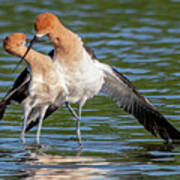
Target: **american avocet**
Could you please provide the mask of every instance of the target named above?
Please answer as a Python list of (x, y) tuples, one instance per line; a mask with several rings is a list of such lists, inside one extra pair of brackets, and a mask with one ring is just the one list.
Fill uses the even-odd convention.
[[(96, 57), (89, 55), (83, 45), (81, 38), (76, 34), (64, 27), (56, 16), (51, 13), (47, 12), (39, 15), (35, 21), (35, 26), (36, 34), (33, 40), (37, 37), (42, 37), (47, 35), (54, 45), (55, 53), (53, 58), (61, 74), (65, 79), (66, 87), (68, 90), (67, 101), (70, 103), (79, 103), (79, 117), (81, 117), (81, 109), (85, 102), (89, 99), (96, 95), (101, 91), (105, 93), (115, 100), (120, 107), (137, 118), (142, 125), (155, 136), (159, 135), (159, 136), (167, 141), (170, 139), (175, 140), (180, 139), (180, 132), (167, 121), (163, 115), (159, 113), (145, 97), (138, 92), (131, 82), (115, 69), (108, 65), (98, 61)], [(79, 132), (80, 125), (78, 122), (77, 128)]]
[[(2, 119), (6, 110), (7, 106), (14, 102), (21, 104), (22, 102), (29, 94), (28, 88), (30, 83), (30, 74), (28, 70), (28, 68), (25, 68), (17, 78), (14, 83), (12, 87), (7, 93), (1, 101), (0, 104), (0, 120)], [(33, 127), (37, 124), (38, 124), (38, 120), (34, 119), (30, 119), (32, 120), (29, 120), (27, 126), (26, 131), (30, 130)], [(51, 105), (48, 109), (46, 113), (45, 118), (49, 116), (52, 113), (57, 110), (58, 107), (54, 106), (56, 105)], [(48, 55), (52, 58), (53, 56), (54, 50), (50, 51)]]
[[(12, 87), (1, 101), (0, 104), (0, 119), (2, 119), (4, 115), (6, 109), (8, 105), (9, 105), (13, 102), (15, 102), (21, 104), (24, 100), (26, 98), (29, 96), (29, 92), (28, 88), (30, 84), (30, 73), (28, 69), (29, 68), (25, 68), (22, 73), (18, 76), (14, 83)], [(29, 130), (39, 123), (39, 118), (34, 116), (30, 116), (27, 121), (26, 133)], [(59, 104), (58, 106), (55, 104), (51, 104), (48, 108), (47, 110), (44, 118), (48, 117), (50, 115), (59, 108)], [(78, 118), (76, 114), (68, 102), (65, 103), (70, 112), (76, 117), (76, 119)], [(51, 50), (48, 54), (51, 60), (54, 54), (54, 50)], [(89, 47), (85, 47), (87, 50), (89, 54), (93, 56), (93, 52), (92, 51)], [(81, 145), (81, 141), (79, 136), (78, 138), (80, 146)], [(44, 58), (46, 59), (47, 57)], [(46, 62), (45, 60), (43, 61)]]
[[(23, 126), (21, 137), (22, 141), (25, 142), (24, 135), (27, 121), (30, 119), (39, 119), (39, 121), (36, 138), (36, 142), (39, 143), (39, 139), (41, 126), (46, 112), (49, 106), (54, 105), (57, 107), (61, 106), (65, 102), (63, 96), (64, 91), (64, 87), (59, 85), (64, 84), (59, 72), (50, 57), (37, 52), (31, 49), (26, 57), (25, 60), (29, 66), (31, 77), (30, 83), (28, 88), (29, 94), (23, 102), (24, 117)], [(8, 36), (4, 41), (4, 49), (8, 52), (19, 57), (23, 57), (23, 56), (27, 49), (25, 45), (26, 39), (25, 35), (21, 33), (16, 33)]]

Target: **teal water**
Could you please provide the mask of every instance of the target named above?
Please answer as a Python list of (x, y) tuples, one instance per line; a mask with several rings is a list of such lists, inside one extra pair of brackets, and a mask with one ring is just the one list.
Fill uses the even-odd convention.
[[(77, 142), (72, 139), (75, 137), (75, 121), (65, 107), (62, 108), (44, 121), (41, 137), (41, 147), (37, 147), (34, 143), (36, 128), (27, 134), (27, 144), (23, 145), (19, 139), (21, 128), (22, 111), (20, 105), (10, 105), (4, 118), (0, 123), (0, 179), (83, 179), (114, 179), (130, 179), (134, 180), (145, 179), (156, 179), (160, 180), (173, 179), (179, 179), (180, 171), (180, 146), (171, 144), (165, 145), (162, 140), (154, 137), (149, 133), (139, 124), (135, 118), (118, 108), (114, 102), (106, 97), (99, 95), (87, 102), (83, 109), (81, 128), (83, 143), (83, 150), (79, 153)], [(143, 0), (126, 0), (100, 1), (90, 0), (74, 0), (28, 1), (22, 0), (16, 1), (4, 0), (0, 0), (0, 38), (1, 42), (8, 34), (16, 32), (22, 32), (26, 34), (29, 40), (33, 37), (34, 29), (33, 23), (36, 16), (40, 13), (48, 11), (56, 14), (67, 27), (81, 36), (86, 44), (94, 49), (97, 56), (101, 61), (117, 67), (119, 71), (128, 77), (139, 90), (144, 95), (150, 99), (150, 100), (165, 117), (175, 126), (180, 130), (180, 98), (179, 81), (180, 29), (179, 16), (180, 1), (176, 0), (153, 0), (149, 1)], [(19, 59), (8, 54), (4, 51), (1, 43), (0, 50), (0, 97), (2, 98), (13, 83), (15, 79), (25, 66), (24, 63), (14, 74), (12, 72)], [(33, 47), (37, 50), (46, 53), (52, 49), (52, 45), (47, 39)]]

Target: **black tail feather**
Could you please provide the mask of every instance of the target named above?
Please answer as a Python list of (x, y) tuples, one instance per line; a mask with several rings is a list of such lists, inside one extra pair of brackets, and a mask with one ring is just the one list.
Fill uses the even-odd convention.
[[(30, 116), (28, 119), (27, 125), (26, 128), (26, 132), (27, 132), (39, 123), (39, 119), (38, 112), (34, 113), (37, 114), (35, 118), (35, 116)], [(58, 106), (51, 105), (51, 107), (50, 105), (47, 111), (46, 110), (45, 118), (43, 119), (45, 119), (55, 111), (58, 109)]]

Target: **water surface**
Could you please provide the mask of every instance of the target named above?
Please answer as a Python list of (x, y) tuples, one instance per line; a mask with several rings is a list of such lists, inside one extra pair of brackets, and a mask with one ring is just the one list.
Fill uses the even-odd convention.
[[(81, 127), (83, 143), (83, 151), (79, 152), (77, 143), (74, 139), (75, 135), (75, 121), (65, 107), (62, 108), (44, 121), (41, 137), (41, 142), (42, 146), (37, 147), (34, 143), (36, 129), (34, 129), (27, 134), (27, 144), (23, 145), (19, 139), (21, 128), (22, 111), (20, 106), (15, 104), (9, 107), (3, 121), (0, 122), (0, 179), (46, 179), (50, 178), (63, 179), (133, 179), (179, 179), (180, 171), (180, 145), (165, 144), (159, 138), (155, 138), (140, 125), (135, 118), (118, 108), (112, 100), (106, 97), (100, 95), (90, 100), (84, 105)], [(26, 34), (29, 39), (33, 37), (34, 29), (33, 22), (36, 16), (40, 13), (48, 11), (55, 13), (67, 27), (80, 35), (85, 43), (94, 49), (97, 56), (101, 61), (116, 67), (121, 72), (129, 78), (142, 94), (146, 96), (168, 120), (180, 130), (180, 103), (179, 77), (180, 31), (179, 16), (180, 2), (177, 0), (153, 0), (149, 1), (143, 0), (136, 1), (130, 0), (99, 1), (91, 0), (78, 1), (74, 0), (70, 0), (34, 1), (28, 2), (24, 0), (15, 1), (5, 0), (0, 0), (0, 37), (1, 43), (8, 34), (16, 32), (22, 32)], [(0, 51), (0, 97), (2, 98), (13, 83), (15, 79), (25, 66), (25, 62), (15, 73), (11, 73), (17, 63), (18, 59), (6, 53), (1, 44)], [(45, 41), (36, 44), (34, 48), (39, 51), (46, 53), (52, 49), (52, 45), (46, 38)]]

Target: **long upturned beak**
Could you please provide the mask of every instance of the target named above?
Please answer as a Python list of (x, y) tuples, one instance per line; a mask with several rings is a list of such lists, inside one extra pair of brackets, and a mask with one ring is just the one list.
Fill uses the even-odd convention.
[(29, 51), (32, 47), (34, 43), (37, 39), (37, 36), (35, 35), (32, 40), (31, 40), (29, 45), (24, 55), (20, 60), (13, 71), (14, 72), (15, 72), (24, 59), (28, 53)]

